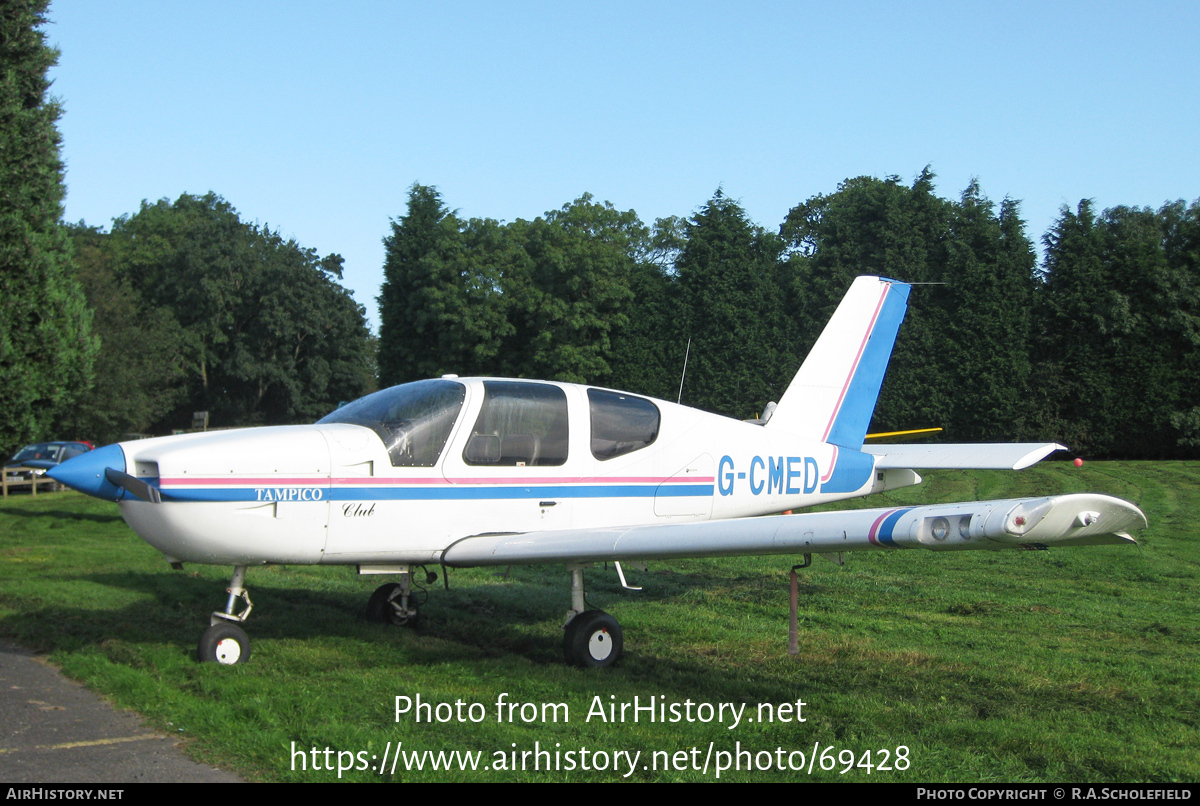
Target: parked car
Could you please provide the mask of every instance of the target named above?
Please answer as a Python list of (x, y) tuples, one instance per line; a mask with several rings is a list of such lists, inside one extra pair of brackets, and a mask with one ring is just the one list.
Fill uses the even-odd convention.
[(29, 474), (16, 468), (30, 468), (36, 473), (40, 473), (73, 457), (92, 450), (94, 446), (82, 441), (55, 441), (31, 444), (26, 446), (5, 463), (5, 472), (9, 473), (15, 471), (17, 475), (28, 476)]

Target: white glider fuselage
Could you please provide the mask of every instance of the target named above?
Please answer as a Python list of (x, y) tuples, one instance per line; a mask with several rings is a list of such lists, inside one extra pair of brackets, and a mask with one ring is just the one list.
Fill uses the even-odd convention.
[[(461, 387), (464, 399), (442, 451), (433, 466), (394, 466), (385, 443), (368, 427), (343, 423), (244, 429), (120, 443), (128, 473), (159, 488), (163, 503), (149, 503), (126, 494), (119, 504), (126, 521), (141, 536), (173, 560), (222, 564), (416, 564), (441, 562), (443, 551), (460, 539), (485, 534), (604, 528), (738, 518), (798, 509), (919, 482), (917, 474), (904, 470), (875, 471), (873, 456), (659, 400), (619, 394), (657, 409), (659, 420), (652, 443), (604, 460), (595, 456), (589, 388), (573, 384), (473, 378), (440, 381)], [(478, 434), (486, 384), (560, 389), (566, 409), (566, 456), (560, 465), (473, 456), (467, 446)]]

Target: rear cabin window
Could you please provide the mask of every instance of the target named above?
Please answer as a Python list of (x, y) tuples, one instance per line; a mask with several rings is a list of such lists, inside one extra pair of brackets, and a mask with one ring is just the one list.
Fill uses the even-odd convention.
[(460, 383), (441, 379), (413, 382), (380, 391), (348, 404), (319, 420), (318, 424), (343, 423), (365, 426), (375, 431), (385, 444), (393, 467), (431, 467), (435, 466), (457, 419), (465, 397), (465, 387)]
[(536, 383), (484, 381), (485, 395), (483, 405), (464, 451), (464, 462), (469, 465), (518, 466), (561, 466), (566, 462), (568, 453), (568, 427), (566, 394), (559, 387)]
[(598, 389), (588, 389), (590, 411), (591, 433), (591, 452), (598, 460), (608, 460), (643, 448), (653, 443), (657, 437), (660, 423), (660, 413), (653, 403), (645, 399)]

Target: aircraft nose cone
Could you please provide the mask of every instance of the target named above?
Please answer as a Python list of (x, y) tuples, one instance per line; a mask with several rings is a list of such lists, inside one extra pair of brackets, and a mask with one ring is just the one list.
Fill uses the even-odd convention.
[(126, 462), (124, 452), (118, 444), (112, 444), (74, 457), (48, 470), (46, 474), (55, 480), (73, 489), (105, 500), (118, 501), (123, 497), (124, 491), (109, 482), (105, 475), (105, 470), (110, 467), (122, 472), (126, 471)]

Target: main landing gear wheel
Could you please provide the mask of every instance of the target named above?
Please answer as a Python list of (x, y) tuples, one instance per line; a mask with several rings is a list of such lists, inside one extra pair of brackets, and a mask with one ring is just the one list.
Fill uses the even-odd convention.
[(199, 662), (214, 662), (224, 665), (231, 665), (247, 662), (251, 653), (250, 641), (246, 633), (235, 624), (223, 622), (211, 626), (202, 634), (197, 651)]
[(564, 656), (569, 665), (585, 668), (606, 667), (613, 665), (623, 654), (623, 635), (621, 627), (615, 618), (603, 611), (591, 610), (580, 614), (564, 627)]
[(401, 613), (401, 605), (402, 587), (397, 582), (381, 585), (371, 596), (366, 606), (366, 618), (370, 621), (380, 623), (387, 623), (397, 626), (406, 626), (415, 627), (418, 620), (418, 611), (414, 594), (410, 593), (407, 608)]

